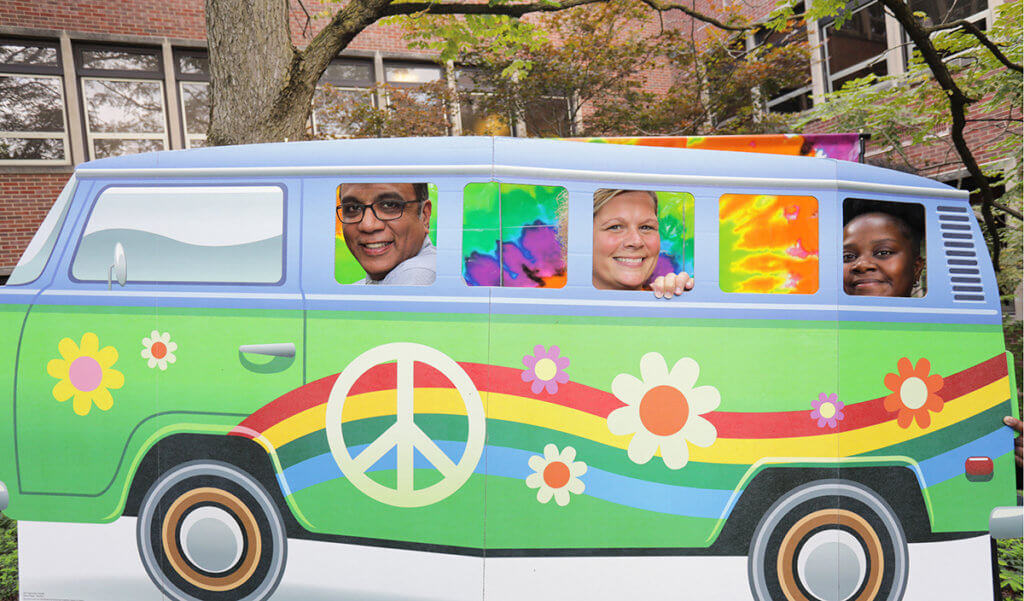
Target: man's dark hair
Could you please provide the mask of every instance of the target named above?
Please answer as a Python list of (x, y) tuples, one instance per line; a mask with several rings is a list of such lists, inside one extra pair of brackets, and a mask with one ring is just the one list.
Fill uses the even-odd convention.
[(429, 200), (429, 193), (428, 184), (424, 183), (413, 183), (412, 186), (414, 190), (415, 200), (421, 202)]
[(922, 205), (907, 203), (852, 198), (845, 200), (843, 208), (843, 222), (844, 228), (851, 221), (859, 216), (871, 213), (878, 213), (886, 215), (892, 218), (901, 232), (910, 240), (912, 250), (915, 256), (921, 256), (922, 242), (924, 238), (924, 210)]

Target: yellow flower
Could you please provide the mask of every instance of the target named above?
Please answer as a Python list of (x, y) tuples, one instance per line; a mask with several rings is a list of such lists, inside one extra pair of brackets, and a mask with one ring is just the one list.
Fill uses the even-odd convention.
[(93, 403), (101, 410), (105, 411), (111, 408), (113, 400), (109, 390), (121, 388), (125, 382), (122, 372), (111, 368), (118, 359), (117, 349), (109, 345), (100, 350), (97, 335), (88, 331), (82, 338), (79, 346), (71, 338), (64, 338), (57, 344), (62, 359), (51, 359), (47, 366), (47, 374), (59, 380), (53, 389), (53, 397), (60, 402), (64, 402), (73, 397), (73, 411), (79, 415), (87, 415)]

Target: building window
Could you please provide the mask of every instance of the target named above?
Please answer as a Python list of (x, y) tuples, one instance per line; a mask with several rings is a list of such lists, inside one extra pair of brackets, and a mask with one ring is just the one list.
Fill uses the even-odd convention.
[(59, 48), (57, 42), (0, 39), (0, 164), (12, 163), (23, 164), (67, 164), (70, 158)]
[(933, 26), (963, 19), (973, 22), (984, 30), (986, 24), (984, 20), (988, 13), (988, 0), (909, 0), (909, 8), (915, 12), (921, 12), (925, 14), (924, 25)]
[(570, 116), (568, 99), (561, 97), (543, 97), (535, 101), (528, 103), (524, 112), (524, 120), (528, 136), (537, 137), (561, 137), (575, 135)]
[(205, 51), (197, 50), (174, 50), (175, 77), (179, 90), (185, 144), (186, 148), (192, 148), (205, 146), (210, 117), (209, 76), (209, 67), (208, 58)]
[[(495, 98), (493, 85), (482, 70), (472, 67), (459, 67), (457, 81), (462, 129), (464, 134), (481, 135), (550, 137), (563, 137), (575, 135), (568, 99), (560, 96), (536, 96), (524, 98), (505, 88), (503, 97)], [(519, 107), (504, 115), (497, 107)]]
[(885, 58), (887, 47), (885, 15), (883, 6), (876, 1), (853, 10), (852, 15), (840, 26), (836, 26), (835, 20), (826, 21), (821, 28), (823, 37), (828, 87), (829, 92), (839, 90), (848, 81), (872, 74), (883, 76), (888, 74)]
[[(775, 113), (791, 113), (800, 112), (813, 108), (810, 57), (801, 61), (802, 71), (806, 76), (800, 84), (775, 89), (768, 89), (761, 87), (766, 99), (765, 104), (768, 110)], [(754, 56), (762, 57), (774, 49), (797, 46), (805, 48), (808, 46), (808, 33), (806, 24), (800, 20), (792, 22), (791, 29), (783, 31), (775, 31), (763, 28), (756, 29), (752, 38)], [(805, 11), (803, 3), (798, 3), (794, 9), (795, 14), (802, 15)]]
[(471, 67), (459, 67), (456, 80), (458, 92), (462, 133), (466, 135), (505, 136), (513, 135), (509, 123), (510, 119), (504, 118), (498, 113), (491, 111), (486, 107), (487, 89), (477, 83), (480, 76), (478, 71)]
[(442, 77), (442, 70), (439, 66), (411, 64), (392, 63), (385, 65), (385, 82), (391, 85), (406, 87), (415, 87), (440, 80)]
[(314, 95), (314, 105), (312, 117), (313, 135), (320, 138), (342, 138), (354, 135), (356, 128), (351, 112), (361, 106), (375, 106), (374, 97), (371, 90), (374, 85), (373, 65), (369, 60), (335, 59), (327, 68), (317, 85)]
[(84, 108), (87, 143), (90, 159), (168, 149), (168, 138), (162, 68), (159, 49), (81, 46), (76, 49), (76, 62), (81, 83)]

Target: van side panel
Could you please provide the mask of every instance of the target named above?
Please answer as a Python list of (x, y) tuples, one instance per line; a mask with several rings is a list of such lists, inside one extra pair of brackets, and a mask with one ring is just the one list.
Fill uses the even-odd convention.
[[(842, 436), (841, 455), (902, 459), (915, 471), (934, 532), (985, 531), (988, 527), (988, 507), (1013, 504), (1012, 433), (1002, 425), (1001, 417), (1012, 414), (1010, 380), (1003, 351), (1002, 329), (997, 326), (961, 324), (900, 324), (896, 323), (841, 322), (842, 401), (849, 403), (870, 398), (888, 420), (866, 427), (856, 408), (851, 408), (845, 422), (851, 430)], [(964, 471), (967, 457), (988, 457), (995, 461), (994, 477), (983, 480), (970, 480)], [(929, 392), (939, 399), (932, 409), (911, 414), (907, 406), (914, 407), (919, 401), (913, 396), (916, 376), (929, 383)], [(890, 499), (893, 505), (908, 501), (919, 491), (906, 491), (908, 499)], [(864, 448), (868, 435), (874, 440), (869, 451)]]

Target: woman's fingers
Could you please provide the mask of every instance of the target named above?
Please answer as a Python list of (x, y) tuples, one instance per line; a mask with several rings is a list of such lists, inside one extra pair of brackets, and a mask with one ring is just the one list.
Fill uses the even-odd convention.
[(651, 286), (656, 298), (670, 298), (674, 296), (680, 295), (685, 291), (693, 289), (694, 281), (687, 273), (682, 272), (678, 274), (671, 273), (658, 277), (652, 282)]

